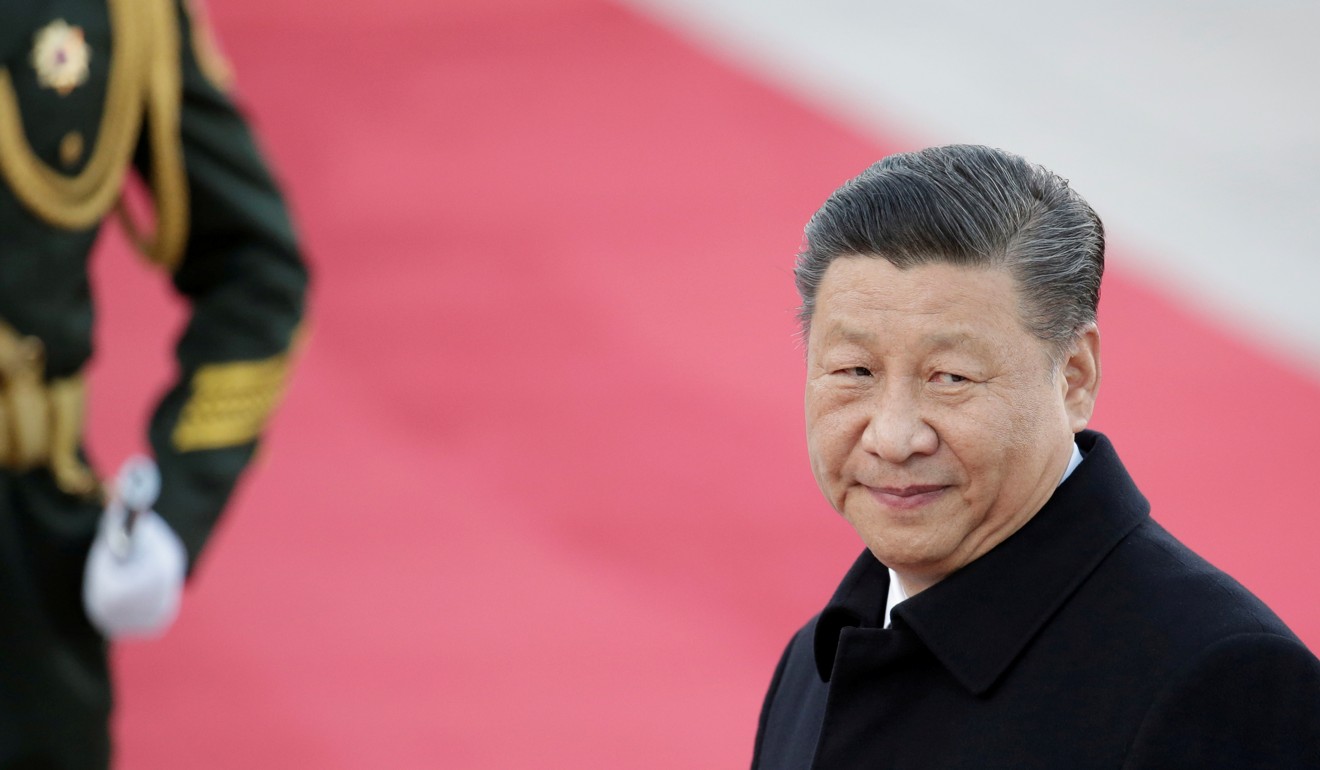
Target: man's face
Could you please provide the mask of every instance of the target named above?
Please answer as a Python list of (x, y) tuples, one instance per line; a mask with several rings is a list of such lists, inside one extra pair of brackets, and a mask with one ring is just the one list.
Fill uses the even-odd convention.
[(1070, 459), (1073, 434), (1089, 421), (1099, 377), (1098, 336), (1092, 325), (1060, 367), (1051, 364), (1049, 345), (1024, 328), (1015, 281), (1006, 271), (937, 263), (900, 270), (882, 258), (842, 257), (831, 263), (819, 288), (809, 336), (805, 400), (808, 443), (814, 476), (828, 500), (852, 525), (875, 556), (899, 573), (910, 592), (921, 590), (992, 549), (1030, 519), (1052, 494)]

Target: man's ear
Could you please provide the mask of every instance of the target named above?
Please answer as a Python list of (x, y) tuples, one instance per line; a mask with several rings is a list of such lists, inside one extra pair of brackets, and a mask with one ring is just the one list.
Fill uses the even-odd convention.
[(1090, 421), (1094, 408), (1101, 376), (1100, 338), (1097, 325), (1091, 322), (1076, 336), (1070, 351), (1061, 368), (1064, 402), (1071, 428), (1075, 434), (1084, 429)]

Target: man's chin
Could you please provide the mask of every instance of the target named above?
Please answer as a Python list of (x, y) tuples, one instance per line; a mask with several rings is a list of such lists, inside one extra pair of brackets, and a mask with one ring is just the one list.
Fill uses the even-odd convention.
[(867, 548), (878, 561), (897, 572), (904, 575), (922, 576), (938, 574), (951, 555), (948, 549), (936, 547), (929, 543), (901, 543), (890, 540), (873, 544), (868, 543)]

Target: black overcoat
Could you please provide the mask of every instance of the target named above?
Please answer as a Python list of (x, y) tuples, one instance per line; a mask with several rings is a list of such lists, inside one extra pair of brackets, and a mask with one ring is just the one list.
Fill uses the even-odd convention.
[(855, 562), (827, 607), (796, 634), (779, 662), (762, 710), (753, 760), (755, 770), (818, 768), (994, 768), (1083, 770), (1087, 768), (1320, 768), (1320, 663), (1274, 613), (1238, 583), (1193, 553), (1149, 517), (1149, 507), (1104, 436), (1087, 430), (1077, 440), (1087, 457), (1034, 518), (1000, 546), (894, 609), (891, 630), (881, 627), (889, 580), (886, 567), (866, 552)]

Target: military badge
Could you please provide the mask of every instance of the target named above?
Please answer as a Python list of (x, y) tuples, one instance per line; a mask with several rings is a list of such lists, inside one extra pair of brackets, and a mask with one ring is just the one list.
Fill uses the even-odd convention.
[(43, 27), (36, 35), (30, 61), (36, 71), (39, 85), (53, 89), (62, 96), (67, 95), (87, 80), (89, 72), (90, 47), (86, 42), (82, 28), (70, 25), (60, 18)]

